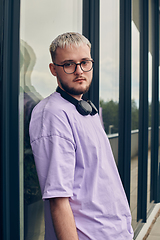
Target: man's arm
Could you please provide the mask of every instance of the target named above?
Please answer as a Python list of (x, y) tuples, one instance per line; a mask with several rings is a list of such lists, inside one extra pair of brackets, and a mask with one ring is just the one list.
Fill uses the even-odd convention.
[(78, 240), (78, 236), (74, 218), (72, 210), (70, 206), (69, 199), (67, 198), (53, 198), (51, 199), (50, 200), (50, 204), (52, 219), (56, 235), (58, 240)]

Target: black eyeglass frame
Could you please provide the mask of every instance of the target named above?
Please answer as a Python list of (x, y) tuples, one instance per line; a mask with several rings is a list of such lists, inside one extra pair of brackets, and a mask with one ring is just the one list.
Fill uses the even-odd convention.
[[(81, 70), (84, 72), (88, 72), (92, 70), (94, 65), (94, 60), (93, 59), (89, 60), (84, 60), (79, 63), (71, 62), (68, 63), (74, 63), (75, 65), (75, 70), (73, 72), (69, 73), (66, 72), (64, 68), (65, 64), (67, 63), (62, 64), (62, 65), (54, 63), (52, 63), (56, 66), (58, 66), (63, 67), (64, 72), (67, 74), (72, 74), (76, 71), (77, 67), (77, 65), (80, 65)], [(84, 61), (88, 61), (92, 62), (92, 66), (90, 70), (84, 71), (81, 65)]]

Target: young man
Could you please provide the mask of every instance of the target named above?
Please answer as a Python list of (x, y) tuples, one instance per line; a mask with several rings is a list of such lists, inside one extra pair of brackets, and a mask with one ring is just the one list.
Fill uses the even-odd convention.
[(111, 150), (109, 142), (101, 124), (98, 114), (94, 105), (90, 102), (88, 103), (82, 100), (82, 95), (87, 92), (92, 81), (93, 67), (93, 61), (90, 54), (91, 44), (84, 36), (77, 33), (66, 33), (59, 36), (51, 43), (50, 50), (53, 62), (49, 65), (51, 73), (56, 76), (58, 85), (57, 91), (39, 103), (33, 110), (30, 125), (30, 138), (43, 198), (45, 206), (45, 240), (116, 240), (131, 240), (133, 237), (133, 231), (131, 225), (131, 216), (129, 207)]

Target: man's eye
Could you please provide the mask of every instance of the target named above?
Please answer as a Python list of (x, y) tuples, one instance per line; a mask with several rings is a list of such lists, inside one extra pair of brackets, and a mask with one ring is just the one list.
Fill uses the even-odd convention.
[(81, 64), (83, 65), (87, 65), (88, 63), (88, 61), (82, 61)]
[(63, 65), (67, 68), (71, 67), (75, 64), (73, 63), (66, 63)]

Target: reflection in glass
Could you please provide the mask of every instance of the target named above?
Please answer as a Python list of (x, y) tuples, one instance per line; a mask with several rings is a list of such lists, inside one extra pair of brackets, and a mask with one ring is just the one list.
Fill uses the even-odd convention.
[(40, 233), (44, 234), (43, 206), (41, 199), (41, 194), (37, 175), (33, 157), (30, 145), (29, 132), (29, 124), (31, 112), (34, 107), (42, 98), (42, 97), (35, 89), (31, 84), (31, 74), (33, 70), (36, 61), (36, 57), (34, 52), (32, 48), (25, 42), (21, 40), (20, 57), (20, 87), (21, 97), (23, 94), (23, 101), (24, 107), (23, 111), (24, 123), (20, 125), (20, 133), (23, 129), (24, 138), (23, 155), (24, 177), (24, 231), (24, 238), (29, 239), (32, 235), (32, 229), (36, 229), (36, 234), (39, 235)]
[[(116, 162), (118, 161), (118, 116), (119, 94), (119, 0), (113, 0), (112, 1), (106, 0), (101, 0), (100, 3), (100, 114), (103, 126), (106, 132), (109, 136), (109, 138), (113, 152)], [(113, 140), (113, 133), (116, 134)]]
[(138, 180), (138, 149), (139, 127), (139, 74), (140, 60), (139, 56), (140, 52), (140, 43), (139, 22), (139, 0), (133, 0), (132, 3), (132, 26), (131, 24), (132, 30), (132, 43), (131, 56), (132, 68), (131, 77), (132, 83), (131, 87), (132, 89), (132, 93), (131, 100), (132, 98), (131, 113), (131, 176), (130, 195), (130, 205), (132, 217), (132, 226), (134, 230), (136, 229), (137, 225), (137, 202)]
[(149, 51), (148, 58), (148, 63), (149, 71), (148, 78), (149, 86), (148, 84), (149, 89), (149, 93), (148, 91), (149, 97), (148, 96), (149, 101), (148, 118), (148, 169), (147, 186), (147, 212), (149, 212), (151, 206), (150, 197), (150, 190), (151, 174), (151, 130), (152, 132), (151, 125), (151, 117), (152, 107), (151, 100), (152, 102), (151, 98), (152, 86), (152, 56), (150, 52)]
[(147, 186), (147, 214), (149, 211), (151, 206), (150, 197), (150, 192), (151, 174), (151, 137), (151, 131), (152, 133), (151, 124), (152, 104), (152, 54), (153, 50), (152, 46), (153, 42), (152, 29), (152, 17), (153, 19), (152, 12), (152, 5), (151, 0), (149, 0), (149, 45), (148, 62), (148, 128), (149, 126), (148, 131), (148, 169)]
[[(31, 113), (33, 108), (40, 100), (49, 95), (54, 91), (57, 85), (56, 79), (50, 74), (48, 65), (51, 61), (49, 50), (49, 45), (54, 38), (61, 33), (71, 31), (82, 32), (82, 1), (77, 0), (59, 1), (50, 0), (46, 1), (29, 1), (21, 0), (21, 26), (20, 33), (21, 37), (20, 56), (20, 94), (19, 98), (20, 102), (20, 114), (19, 118), (20, 126), (20, 157), (21, 171), (20, 176), (21, 192), (21, 204), (25, 206), (21, 211), (21, 218), (23, 223), (23, 214), (24, 216), (24, 227), (22, 222), (21, 225), (21, 240), (43, 240), (45, 230), (44, 223), (43, 202), (41, 199), (41, 194), (37, 175), (33, 157), (30, 145), (29, 132), (29, 125)], [(23, 178), (24, 180), (24, 190), (23, 187)], [(24, 198), (22, 195), (24, 191)]]

